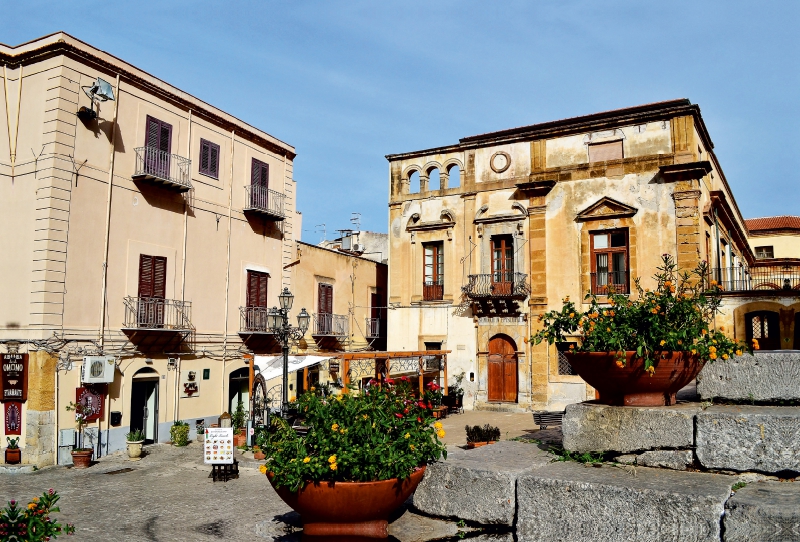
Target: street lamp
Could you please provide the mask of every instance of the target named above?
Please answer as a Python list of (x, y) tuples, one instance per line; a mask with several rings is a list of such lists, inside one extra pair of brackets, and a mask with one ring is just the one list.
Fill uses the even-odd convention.
[(282, 397), (281, 412), (284, 419), (288, 413), (288, 357), (290, 342), (301, 340), (309, 327), (310, 317), (304, 307), (297, 316), (298, 325), (296, 327), (289, 324), (288, 314), (291, 309), (294, 297), (286, 286), (278, 297), (280, 306), (271, 308), (267, 315), (267, 323), (270, 332), (274, 334), (282, 346), (283, 362)]

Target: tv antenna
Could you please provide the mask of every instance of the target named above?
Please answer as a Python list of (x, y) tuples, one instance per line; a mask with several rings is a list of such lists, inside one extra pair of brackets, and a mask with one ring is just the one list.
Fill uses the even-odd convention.
[(77, 113), (78, 117), (85, 121), (93, 120), (97, 118), (97, 113), (94, 109), (95, 102), (103, 102), (115, 100), (113, 88), (110, 83), (98, 77), (94, 84), (81, 87), (86, 95), (88, 96), (91, 102), (91, 107), (89, 108), (82, 106)]
[(321, 243), (326, 241), (327, 232), (326, 225), (327, 224), (323, 223), (315, 226), (315, 233), (319, 233), (321, 229), (322, 235)]
[(360, 229), (361, 213), (355, 212), (354, 211), (351, 215), (350, 222), (355, 225), (355, 229), (356, 231), (360, 231)]

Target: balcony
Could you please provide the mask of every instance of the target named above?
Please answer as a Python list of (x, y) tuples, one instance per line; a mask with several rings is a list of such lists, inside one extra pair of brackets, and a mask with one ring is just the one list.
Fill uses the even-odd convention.
[(135, 149), (136, 157), (136, 166), (132, 179), (152, 182), (180, 192), (185, 192), (192, 189), (191, 180), (191, 160), (178, 155), (171, 154), (152, 147), (141, 147)]
[(371, 339), (380, 337), (380, 318), (366, 318), (366, 338)]
[(275, 353), (280, 351), (280, 344), (273, 333), (269, 331), (267, 320), (267, 315), (270, 309), (267, 307), (240, 307), (240, 329), (238, 333), (242, 341), (247, 348), (252, 351), (260, 354)]
[(151, 297), (129, 297), (124, 298), (125, 313), (122, 331), (128, 336), (129, 340), (143, 350), (156, 350), (161, 347), (165, 351), (174, 351), (194, 330), (191, 321), (191, 302)]
[(759, 266), (750, 268), (743, 266), (716, 268), (711, 268), (710, 280), (715, 280), (725, 292), (761, 292), (774, 295), (786, 292), (792, 295), (800, 295), (800, 265), (793, 263), (792, 264)]
[(312, 335), (317, 336), (347, 337), (349, 330), (348, 319), (347, 315), (340, 315), (328, 313), (315, 313), (313, 316), (313, 326)]
[(469, 275), (467, 285), (461, 288), (469, 298), (474, 300), (492, 298), (524, 299), (530, 294), (530, 290), (527, 280), (527, 275), (523, 273), (501, 271), (487, 274), (483, 274)]
[(423, 281), (423, 301), (432, 301), (443, 300), (443, 279), (439, 279), (431, 281)]
[(611, 293), (622, 294), (630, 294), (629, 275), (627, 271), (613, 271), (611, 272), (605, 272), (591, 273), (591, 293), (595, 295), (607, 295)]
[(285, 195), (275, 191), (256, 185), (247, 185), (245, 188), (245, 201), (243, 210), (245, 213), (256, 214), (268, 220), (281, 221), (285, 219), (284, 203), (285, 199)]

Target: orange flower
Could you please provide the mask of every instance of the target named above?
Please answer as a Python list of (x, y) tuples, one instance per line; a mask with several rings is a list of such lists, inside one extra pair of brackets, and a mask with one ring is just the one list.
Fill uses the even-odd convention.
[(712, 352), (709, 356), (711, 360), (713, 360), (717, 359), (717, 354)]
[(650, 310), (652, 314), (657, 314), (658, 312), (659, 311), (655, 308), (654, 308)]
[(622, 368), (624, 367), (624, 363), (623, 361), (618, 359), (618, 360), (615, 361), (615, 364), (618, 366), (616, 367)]

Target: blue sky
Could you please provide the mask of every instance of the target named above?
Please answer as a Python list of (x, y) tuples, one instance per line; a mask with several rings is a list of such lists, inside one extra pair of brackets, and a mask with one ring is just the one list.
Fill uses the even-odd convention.
[(387, 231), (388, 167), (384, 155), (455, 143), (462, 136), (684, 96), (700, 106), (724, 171), (745, 217), (800, 213), (796, 186), (800, 178), (800, 153), (797, 132), (800, 89), (800, 42), (795, 31), (800, 21), (800, 2), (794, 1), (572, 1), (375, 1), (215, 2), (193, 1), (81, 2), (3, 1), (0, 41), (14, 45), (61, 29), (129, 62), (297, 147), (298, 209), (304, 213), (304, 241), (319, 241), (314, 225), (326, 223), (328, 232), (348, 227), (351, 212), (361, 212), (363, 229)]

